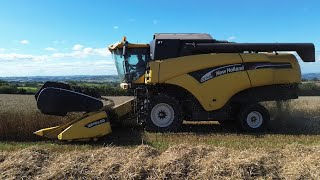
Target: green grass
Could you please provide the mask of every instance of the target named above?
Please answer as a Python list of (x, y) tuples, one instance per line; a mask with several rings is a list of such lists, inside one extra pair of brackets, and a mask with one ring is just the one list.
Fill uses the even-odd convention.
[[(161, 151), (165, 151), (171, 146), (182, 144), (188, 144), (193, 146), (204, 145), (208, 145), (218, 147), (225, 147), (233, 149), (241, 150), (254, 148), (255, 149), (265, 149), (269, 150), (276, 149), (280, 149), (284, 148), (289, 145), (320, 146), (320, 135), (315, 136), (301, 135), (302, 136), (290, 135), (265, 135), (260, 137), (256, 137), (248, 135), (232, 135), (228, 134), (224, 135), (204, 135), (204, 136), (185, 134), (166, 134), (148, 133), (144, 133), (146, 134), (143, 141), (144, 144), (147, 144)], [(62, 152), (78, 150), (84, 150), (97, 149), (106, 146), (113, 146), (114, 143), (110, 141), (106, 143), (100, 140), (98, 143), (79, 143), (71, 144), (63, 143), (56, 141), (27, 142), (17, 142), (11, 141), (9, 142), (0, 142), (0, 151), (14, 151), (22, 149), (33, 146), (36, 146), (42, 148), (49, 149), (56, 152)], [(141, 144), (135, 144), (137, 145), (125, 146), (126, 147), (136, 147)]]
[(188, 133), (180, 134), (166, 134), (146, 133), (146, 142), (150, 145), (160, 150), (166, 150), (168, 147), (179, 144), (190, 144), (195, 146), (200, 145), (208, 145), (222, 147), (227, 147), (233, 149), (237, 149), (241, 150), (251, 148), (275, 149), (279, 148), (283, 148), (287, 146), (292, 144), (301, 145), (307, 146), (320, 145), (320, 135), (277, 135), (271, 134), (256, 136), (258, 135), (234, 134), (217, 134), (197, 135)]
[(45, 149), (49, 149), (54, 152), (63, 152), (79, 150), (85, 150), (96, 149), (100, 147), (103, 147), (103, 145), (82, 144), (69, 144), (56, 141), (49, 141), (29, 142), (23, 142), (10, 141), (6, 142), (0, 142), (0, 152), (3, 151), (8, 151), (6, 152), (14, 151), (27, 148), (29, 147), (36, 146)]
[(22, 89), (26, 90), (27, 93), (31, 93), (35, 94), (39, 89), (36, 87), (18, 87), (18, 89)]
[(168, 133), (153, 133), (125, 128), (123, 129), (115, 129), (113, 134), (101, 139), (97, 142), (74, 142), (70, 143), (66, 142), (61, 142), (57, 140), (32, 142), (18, 142), (12, 141), (4, 142), (0, 142), (0, 151), (13, 151), (33, 146), (49, 149), (53, 151), (61, 152), (77, 150), (87, 150), (100, 148), (106, 146), (119, 146), (123, 147), (134, 148), (142, 144), (147, 144), (161, 151), (165, 151), (171, 146), (182, 144), (186, 144), (194, 146), (203, 145), (207, 145), (217, 147), (225, 147), (238, 150), (252, 149), (267, 149), (265, 150), (282, 149), (289, 145), (316, 146), (320, 146), (320, 135), (304, 135), (272, 134), (272, 133), (256, 135), (257, 134), (225, 133), (223, 129), (221, 132), (205, 134), (199, 134), (190, 132)]

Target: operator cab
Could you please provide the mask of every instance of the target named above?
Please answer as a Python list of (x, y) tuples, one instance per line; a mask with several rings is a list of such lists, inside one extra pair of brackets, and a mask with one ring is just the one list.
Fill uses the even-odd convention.
[(150, 54), (149, 45), (147, 44), (132, 44), (127, 42), (125, 37), (124, 37), (122, 42), (117, 43), (113, 45), (109, 46), (109, 49), (112, 54), (113, 59), (114, 59), (118, 74), (121, 82), (123, 83), (127, 83), (129, 84), (136, 81), (140, 79), (144, 80), (144, 76), (146, 68), (146, 66), (150, 59)]

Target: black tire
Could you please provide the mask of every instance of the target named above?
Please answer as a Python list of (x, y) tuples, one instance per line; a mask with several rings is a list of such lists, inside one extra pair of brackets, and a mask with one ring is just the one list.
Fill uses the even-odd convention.
[(148, 115), (146, 121), (146, 129), (147, 131), (158, 132), (172, 132), (176, 131), (181, 127), (183, 120), (182, 112), (181, 107), (179, 103), (174, 97), (169, 97), (171, 96), (161, 94), (150, 98), (150, 103), (148, 109), (149, 110)]
[(257, 103), (256, 104), (252, 104), (246, 105), (243, 106), (238, 113), (238, 120), (240, 127), (243, 131), (250, 132), (261, 132), (265, 131), (270, 120), (270, 116), (268, 110), (263, 106)]

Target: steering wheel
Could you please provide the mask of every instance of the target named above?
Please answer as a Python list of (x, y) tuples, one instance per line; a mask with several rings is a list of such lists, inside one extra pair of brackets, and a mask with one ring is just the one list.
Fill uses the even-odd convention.
[(131, 72), (131, 70), (135, 69), (136, 66), (134, 65), (132, 65), (128, 63), (128, 71)]

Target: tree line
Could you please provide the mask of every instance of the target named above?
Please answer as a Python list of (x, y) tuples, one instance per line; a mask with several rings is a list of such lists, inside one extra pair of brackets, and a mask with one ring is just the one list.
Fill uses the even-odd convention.
[[(70, 81), (66, 83), (68, 83), (74, 90), (95, 96), (99, 95), (104, 96), (121, 96), (133, 94), (126, 90), (121, 89), (118, 82), (91, 83), (85, 82)], [(8, 82), (0, 80), (0, 94), (35, 94), (41, 87), (43, 83), (31, 82), (26, 83), (14, 82)], [(316, 81), (306, 81), (299, 85), (299, 95), (304, 96), (320, 96), (320, 82)]]
[[(88, 94), (96, 95), (98, 94), (102, 96), (119, 96), (128, 95), (127, 91), (120, 88), (118, 82), (93, 83), (83, 82), (69, 81), (71, 82), (67, 82), (71, 87), (74, 90)], [(1, 81), (0, 79), (0, 94), (34, 94), (42, 87), (43, 83), (33, 82), (29, 83), (15, 82), (11, 82)]]

